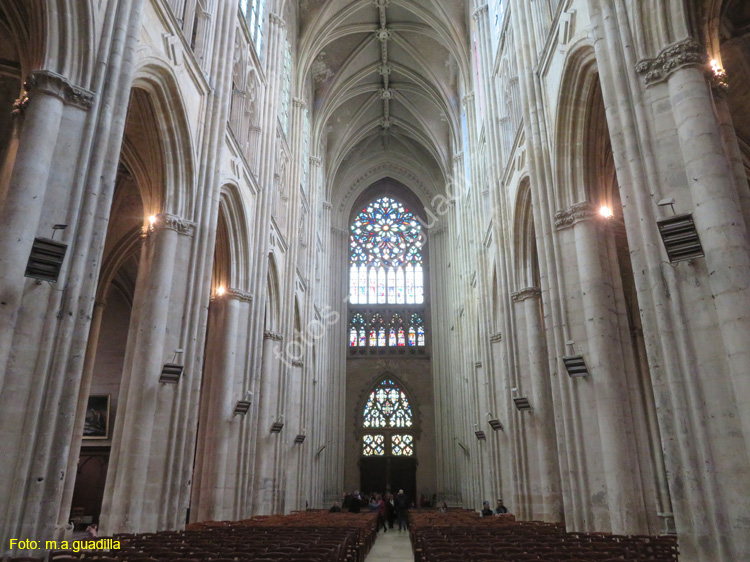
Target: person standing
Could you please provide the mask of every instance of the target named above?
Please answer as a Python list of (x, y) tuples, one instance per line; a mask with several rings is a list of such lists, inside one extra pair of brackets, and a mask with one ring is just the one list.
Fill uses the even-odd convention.
[(396, 515), (395, 514), (395, 503), (393, 494), (387, 493), (385, 498), (386, 508), (386, 517), (388, 521), (388, 525), (389, 529), (393, 529)]
[(403, 489), (400, 489), (398, 494), (396, 495), (395, 500), (396, 515), (399, 528), (399, 531), (407, 529), (408, 514), (409, 502), (408, 498), (404, 493)]

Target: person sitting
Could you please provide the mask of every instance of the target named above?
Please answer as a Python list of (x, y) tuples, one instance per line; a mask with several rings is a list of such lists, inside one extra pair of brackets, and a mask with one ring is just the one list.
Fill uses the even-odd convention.
[(497, 505), (494, 511), (494, 514), (497, 515), (505, 514), (509, 513), (509, 512), (506, 506), (504, 506), (502, 498), (497, 500)]
[(492, 509), (491, 511), (490, 505), (488, 501), (484, 501), (483, 504), (483, 508), (481, 512), (481, 516), (483, 517), (492, 516), (493, 514)]
[(332, 507), (330, 508), (329, 513), (340, 513), (342, 510), (340, 506), (338, 501), (334, 501), (334, 503)]
[(448, 506), (446, 502), (444, 501), (440, 504), (439, 511), (442, 513), (446, 513), (448, 510)]

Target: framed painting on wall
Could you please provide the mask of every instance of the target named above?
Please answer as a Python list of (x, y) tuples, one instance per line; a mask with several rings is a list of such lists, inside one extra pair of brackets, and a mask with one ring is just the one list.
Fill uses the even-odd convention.
[(85, 417), (83, 436), (84, 439), (109, 439), (110, 394), (105, 395), (90, 395), (88, 401)]

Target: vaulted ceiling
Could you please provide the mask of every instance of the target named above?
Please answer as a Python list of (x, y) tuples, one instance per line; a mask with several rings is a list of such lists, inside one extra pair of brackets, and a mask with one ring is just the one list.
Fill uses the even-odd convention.
[(313, 90), (313, 150), (325, 157), (330, 201), (343, 205), (373, 182), (385, 177), (393, 177), (412, 188), (423, 200), (442, 189), (449, 174), (453, 148), (460, 144), (463, 85), (469, 81), (469, 51), (466, 0), (300, 0), (299, 72), (297, 84)]

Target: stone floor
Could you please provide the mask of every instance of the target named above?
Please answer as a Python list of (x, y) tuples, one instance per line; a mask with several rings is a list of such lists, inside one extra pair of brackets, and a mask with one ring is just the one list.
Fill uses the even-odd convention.
[(399, 531), (397, 529), (389, 529), (388, 532), (379, 532), (375, 544), (366, 558), (366, 562), (383, 562), (387, 561), (400, 562), (413, 562), (414, 560), (408, 531)]

